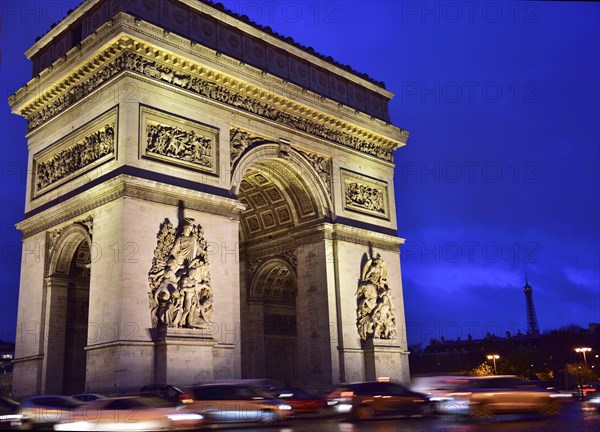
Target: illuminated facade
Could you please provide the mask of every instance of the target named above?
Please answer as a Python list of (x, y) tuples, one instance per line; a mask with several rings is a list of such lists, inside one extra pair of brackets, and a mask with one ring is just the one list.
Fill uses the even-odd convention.
[(245, 377), (269, 377), (287, 384), (308, 386), (386, 377), (408, 381), (405, 325), (393, 182), (393, 151), (406, 143), (407, 132), (389, 124), (387, 104), (392, 95), (380, 85), (204, 3), (190, 0), (113, 2), (87, 0), (53, 28), (27, 52), (37, 75), (9, 99), (13, 112), (28, 119), (29, 173), (24, 220), (17, 225), (23, 233), (23, 248), (44, 250), (43, 259), (25, 261), (22, 266), (13, 388), (16, 396), (139, 387), (153, 382), (185, 385), (204, 380)]

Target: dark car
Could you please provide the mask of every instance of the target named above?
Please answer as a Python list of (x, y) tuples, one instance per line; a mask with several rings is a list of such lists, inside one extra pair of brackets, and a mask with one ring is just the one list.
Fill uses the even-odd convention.
[(588, 399), (589, 395), (590, 395), (599, 391), (600, 389), (600, 382), (598, 383), (591, 384), (585, 385), (580, 385), (578, 389), (579, 389), (579, 397), (583, 400), (584, 400)]
[(66, 421), (70, 421), (76, 408), (82, 405), (83, 403), (67, 396), (55, 395), (45, 395), (41, 396), (35, 396), (27, 398), (21, 401), (21, 411), (22, 417), (20, 423), (17, 423), (20, 429), (52, 429), (54, 425)]
[(89, 402), (101, 399), (105, 399), (105, 396), (99, 394), (93, 393), (84, 393), (80, 394), (72, 395), (71, 397), (79, 401), (84, 402)]
[(20, 424), (21, 418), (20, 407), (20, 403), (16, 401), (9, 398), (4, 397), (0, 397), (0, 429), (10, 429), (12, 425)]
[(351, 384), (340, 387), (328, 395), (328, 401), (332, 406), (335, 412), (342, 414), (346, 413), (358, 420), (370, 419), (376, 416), (401, 415), (428, 415), (431, 411), (431, 403), (426, 395), (412, 391), (407, 387), (401, 384), (392, 382), (365, 382), (363, 383)]
[(187, 403), (191, 402), (190, 396), (177, 387), (170, 385), (146, 385), (140, 389), (140, 395), (148, 397), (159, 397), (169, 402), (173, 405), (183, 405)]

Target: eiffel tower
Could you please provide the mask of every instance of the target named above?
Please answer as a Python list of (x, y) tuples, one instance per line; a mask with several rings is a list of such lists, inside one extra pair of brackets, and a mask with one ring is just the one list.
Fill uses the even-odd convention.
[(538, 322), (533, 301), (532, 288), (528, 283), (527, 276), (525, 273), (526, 280), (526, 284), (524, 288), (524, 291), (526, 299), (527, 330), (527, 334), (532, 336), (536, 336), (540, 335)]

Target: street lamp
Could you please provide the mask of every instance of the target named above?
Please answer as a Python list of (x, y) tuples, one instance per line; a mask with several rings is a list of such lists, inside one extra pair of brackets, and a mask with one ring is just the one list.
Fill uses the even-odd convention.
[(489, 354), (491, 355), (487, 355), (487, 359), (492, 360), (493, 360), (494, 370), (494, 375), (497, 375), (496, 362), (496, 360), (500, 358), (500, 356), (496, 354)]
[(583, 354), (584, 362), (585, 367), (587, 368), (587, 364), (586, 353), (592, 351), (592, 349), (588, 347), (577, 347), (579, 348), (575, 348), (575, 351)]

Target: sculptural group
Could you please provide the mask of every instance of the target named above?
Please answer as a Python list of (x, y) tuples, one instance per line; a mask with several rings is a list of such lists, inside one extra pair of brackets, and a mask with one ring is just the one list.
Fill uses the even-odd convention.
[(167, 219), (161, 225), (158, 235), (158, 240), (151, 269), (149, 275), (150, 293), (149, 293), (152, 327), (199, 328), (204, 324), (210, 321), (213, 310), (213, 301), (206, 245), (201, 225), (194, 224), (194, 219), (186, 218), (182, 221), (179, 233)]
[(357, 300), (357, 326), (359, 335), (361, 340), (367, 340), (369, 337), (383, 339), (393, 339), (396, 333), (396, 328), (390, 291), (387, 280), (387, 268), (381, 256), (378, 254), (376, 256), (367, 260), (364, 265), (361, 272), (361, 276), (356, 294)]

